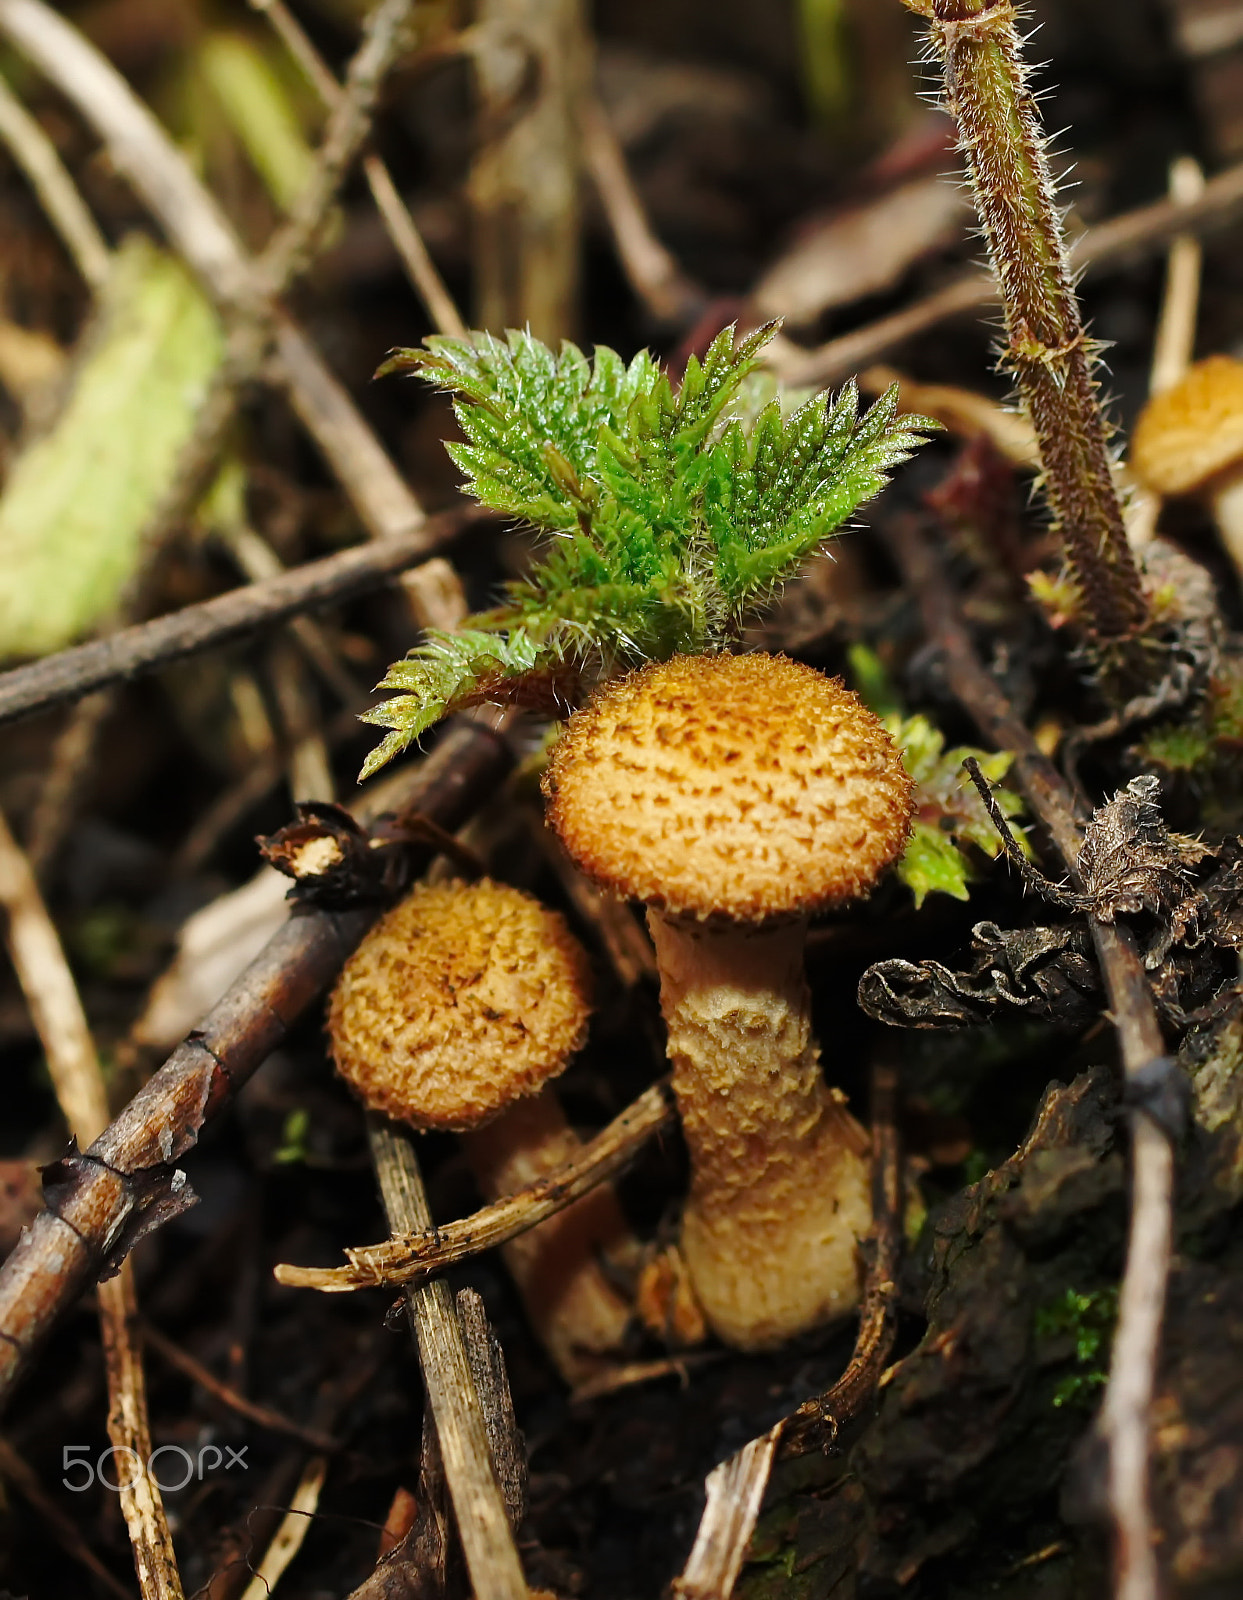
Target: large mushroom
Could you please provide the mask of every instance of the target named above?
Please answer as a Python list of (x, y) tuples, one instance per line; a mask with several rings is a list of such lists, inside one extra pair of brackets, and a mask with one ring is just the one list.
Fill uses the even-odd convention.
[[(369, 1107), (419, 1128), (461, 1132), (468, 1161), (487, 1200), (511, 1193), (566, 1162), (578, 1143), (548, 1082), (562, 1072), (586, 1035), (590, 987), (587, 957), (560, 917), (515, 888), (486, 880), (421, 885), (380, 920), (346, 964), (331, 999), (328, 1027), (336, 1068)], [(631, 1309), (602, 1271), (601, 1258), (625, 1245), (627, 1229), (611, 1187), (603, 1186), (504, 1247), (503, 1253), (534, 1327), (565, 1378), (574, 1384), (598, 1370), (601, 1359), (621, 1348)]]
[(580, 869), (613, 894), (646, 902), (659, 968), (673, 1079), (693, 1168), (681, 1240), (693, 1287), (715, 1332), (742, 1349), (769, 1347), (849, 1309), (858, 1301), (856, 1242), (870, 1224), (868, 1140), (838, 1090), (825, 1084), (811, 1027), (802, 951), (809, 915), (865, 897), (904, 848), (913, 792), (899, 751), (877, 718), (839, 682), (783, 657), (721, 654), (654, 664), (604, 687), (567, 725), (545, 776), (550, 822)]

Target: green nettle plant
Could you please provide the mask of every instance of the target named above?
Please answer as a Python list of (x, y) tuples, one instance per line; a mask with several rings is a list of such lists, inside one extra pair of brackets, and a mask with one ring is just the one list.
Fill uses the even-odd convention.
[(365, 778), (447, 713), (490, 700), (564, 711), (604, 677), (648, 662), (727, 648), (739, 640), (744, 625), (857, 508), (876, 494), (934, 424), (914, 415), (898, 416), (896, 388), (860, 415), (856, 387), (849, 383), (834, 400), (819, 394), (786, 417), (775, 398), (746, 423), (744, 389), (774, 328), (764, 327), (737, 340), (733, 327), (722, 332), (676, 387), (646, 351), (627, 364), (612, 350), (599, 346), (591, 360), (569, 342), (557, 353), (526, 333), (428, 339), (425, 349), (397, 351), (380, 372), (409, 372), (453, 395), (465, 442), (447, 445), (475, 499), (550, 536), (541, 561), (528, 576), (508, 586), (502, 603), (452, 634), (434, 632), (390, 670), (381, 687), (396, 692), (364, 717), (389, 731), (362, 769)]

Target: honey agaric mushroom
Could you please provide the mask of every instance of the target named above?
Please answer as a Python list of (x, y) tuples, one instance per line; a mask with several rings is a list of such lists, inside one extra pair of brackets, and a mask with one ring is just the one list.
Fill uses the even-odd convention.
[(719, 655), (675, 658), (611, 683), (569, 721), (544, 778), (551, 823), (580, 869), (614, 894), (645, 901), (659, 965), (673, 1081), (692, 1162), (691, 1190), (683, 1221), (682, 1247), (695, 1291), (716, 1334), (742, 1349), (769, 1347), (853, 1307), (858, 1293), (856, 1242), (871, 1222), (867, 1136), (821, 1075), (803, 967), (803, 942), (809, 915), (866, 896), (902, 850), (908, 832), (912, 789), (898, 750), (876, 717), (838, 682), (783, 657)]
[(1130, 466), (1139, 480), (1161, 496), (1200, 494), (1209, 501), (1223, 541), (1237, 572), (1243, 575), (1243, 362), (1216, 354), (1192, 365), (1181, 380), (1152, 398), (1141, 413), (1131, 437)]
[[(369, 1107), (421, 1129), (460, 1131), (475, 1178), (488, 1201), (514, 1191), (566, 1162), (578, 1143), (548, 1082), (563, 1071), (585, 1037), (591, 1004), (588, 959), (561, 918), (515, 887), (484, 881), (420, 886), (381, 919), (346, 964), (331, 1000), (328, 1024), (332, 1054), (338, 1070)], [(507, 1244), (502, 1251), (538, 1335), (571, 1384), (598, 1371), (601, 1357), (620, 1348), (631, 1310), (603, 1274), (598, 1257), (623, 1245), (627, 1229), (611, 1187), (602, 1186), (541, 1225)]]

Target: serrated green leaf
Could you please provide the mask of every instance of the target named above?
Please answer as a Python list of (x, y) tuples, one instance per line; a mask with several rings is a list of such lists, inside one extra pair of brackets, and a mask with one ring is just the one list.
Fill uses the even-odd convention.
[[(555, 354), (527, 333), (429, 339), (423, 351), (396, 350), (380, 370), (409, 372), (453, 395), (464, 440), (448, 447), (475, 499), (551, 534), (544, 558), (493, 612), (471, 619), (473, 629), (503, 635), (523, 631), (541, 647), (541, 672), (571, 660), (585, 678), (671, 655), (727, 647), (737, 640), (749, 614), (765, 603), (842, 522), (884, 485), (888, 472), (920, 442), (921, 418), (896, 418), (896, 392), (885, 395), (861, 417), (853, 384), (833, 400), (814, 396), (785, 419), (778, 399), (759, 407), (739, 396), (774, 329), (766, 326), (739, 338), (732, 327), (721, 331), (700, 360), (692, 356), (677, 388), (645, 352), (628, 364), (604, 346), (589, 359), (568, 342)], [(390, 674), (385, 687), (405, 687), (419, 704), (404, 708), (392, 700), (372, 720), (421, 728), (458, 703), (473, 670), (467, 662), (452, 688), (426, 674), (426, 658), (413, 677)], [(489, 675), (502, 657), (488, 657)]]
[(942, 892), (964, 902), (969, 899), (969, 864), (951, 835), (925, 821), (917, 820), (913, 825), (910, 840), (896, 870), (897, 876), (912, 892), (917, 910), (930, 892)]

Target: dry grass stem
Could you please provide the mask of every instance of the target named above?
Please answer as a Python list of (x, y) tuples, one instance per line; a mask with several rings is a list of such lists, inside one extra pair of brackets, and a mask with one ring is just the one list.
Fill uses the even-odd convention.
[(711, 1471), (706, 1481), (706, 1505), (690, 1556), (672, 1587), (677, 1600), (729, 1600), (754, 1532), (784, 1423), (778, 1423)]
[(108, 246), (46, 133), (15, 96), (7, 83), (0, 77), (0, 138), (25, 174), (85, 282), (95, 291), (101, 289), (110, 271), (110, 254)]
[[(427, 249), (425, 243), (386, 166), (378, 155), (371, 153), (363, 158), (363, 170), (380, 216), (411, 283), (436, 331), (461, 338), (469, 332)], [(264, 14), (325, 106), (332, 108), (342, 99), (342, 89), (300, 24), (282, 0), (250, 0), (254, 8)]]
[[(44, 1050), (59, 1105), (73, 1135), (85, 1149), (106, 1127), (109, 1115), (104, 1080), (84, 1012), (58, 936), (42, 900), (33, 871), (0, 816), (0, 901), (7, 916), (10, 954)], [(131, 1544), (143, 1600), (182, 1600), (182, 1588), (159, 1484), (147, 1468), (152, 1449), (140, 1344), (134, 1327), (137, 1305), (131, 1264), (126, 1260), (120, 1273), (100, 1284), (98, 1294), (109, 1399), (107, 1427), (118, 1464), (119, 1501)]]
[(198, 1385), (228, 1409), (264, 1428), (299, 1440), (317, 1452), (332, 1454), (338, 1447), (338, 1442), (332, 1436), (310, 1427), (305, 1427), (272, 1408), (252, 1401), (232, 1386), (215, 1377), (211, 1371), (145, 1319), (140, 1325), (143, 1345), (155, 1352), (161, 1359)]
[[(435, 1423), (447, 1483), (469, 1576), (477, 1600), (527, 1600), (528, 1592), (503, 1495), (491, 1455), (480, 1398), (471, 1369), (463, 1331), (448, 1285), (439, 1280), (405, 1289), (410, 1318), (417, 1342), (429, 1407)], [(416, 1157), (409, 1135), (371, 1114), (369, 1128), (373, 1159), (390, 1225), (398, 1235), (427, 1230), (432, 1221)]]
[(656, 237), (628, 167), (621, 144), (600, 101), (584, 95), (579, 110), (584, 159), (612, 235), (619, 261), (634, 293), (658, 325), (684, 326), (694, 321), (707, 302), (706, 292), (688, 277), (671, 251)]
[(311, 1527), (318, 1505), (328, 1466), (325, 1456), (316, 1456), (307, 1463), (288, 1508), (263, 1558), (243, 1593), (242, 1600), (267, 1600), (298, 1553)]
[(406, 1285), (419, 1282), (450, 1265), (497, 1247), (538, 1225), (622, 1170), (651, 1136), (672, 1123), (675, 1113), (665, 1084), (654, 1085), (592, 1139), (584, 1143), (576, 1158), (550, 1175), (464, 1219), (434, 1228), (430, 1221), (383, 1244), (346, 1251), (351, 1265), (339, 1268), (313, 1268), (282, 1264), (275, 1268), (276, 1279), (287, 1286), (313, 1288), (326, 1292), (349, 1292), (366, 1287)]

